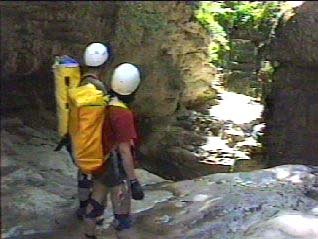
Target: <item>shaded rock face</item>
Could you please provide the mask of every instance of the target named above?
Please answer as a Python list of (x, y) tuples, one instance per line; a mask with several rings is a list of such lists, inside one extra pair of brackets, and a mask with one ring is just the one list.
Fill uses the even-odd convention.
[(311, 2), (306, 2), (302, 5), (295, 9), (295, 14), (289, 18), (287, 22), (281, 21), (276, 32), (276, 36), (273, 42), (271, 48), (272, 52), (271, 57), (274, 60), (278, 60), (282, 62), (291, 62), (303, 67), (305, 66), (309, 67), (313, 67), (317, 66), (318, 58), (318, 47), (315, 43), (318, 33), (318, 29), (314, 27), (317, 23), (318, 4), (316, 0)]
[[(1, 5), (1, 29), (2, 33), (1, 42), (1, 51), (2, 73), (1, 81), (4, 94), (2, 100), (3, 104), (2, 108), (19, 109), (26, 107), (31, 107), (39, 106), (41, 103), (54, 109), (54, 89), (53, 76), (51, 70), (51, 66), (55, 55), (67, 54), (81, 60), (83, 51), (88, 43), (94, 41), (104, 41), (112, 35), (114, 16), (116, 12), (116, 7), (112, 4), (97, 4), (93, 2), (83, 3), (60, 2), (56, 3), (44, 2), (40, 3), (36, 2), (29, 3), (25, 2), (3, 2)], [(38, 103), (35, 98), (39, 98)]]
[(318, 150), (316, 146), (318, 142), (317, 132), (318, 128), (318, 107), (317, 103), (318, 97), (318, 80), (317, 82), (318, 51), (317, 47), (318, 35), (317, 25), (318, 21), (318, 2), (313, 1), (305, 3), (296, 10), (296, 14), (283, 24), (277, 29), (277, 36), (271, 44), (270, 48), (271, 60), (279, 62), (274, 74), (273, 87), (272, 94), (268, 97), (264, 115), (267, 122), (267, 131), (265, 135), (266, 145), (268, 153), (268, 157), (273, 165), (288, 163), (297, 163), (314, 165), (318, 164), (317, 158)]
[[(35, 113), (29, 114), (30, 120), (40, 112), (47, 112), (39, 116), (47, 115), (48, 110), (55, 112), (53, 75), (51, 71), (54, 55), (66, 54), (72, 56), (82, 64), (82, 55), (86, 45), (92, 41), (109, 42), (112, 46), (115, 57), (114, 61), (109, 65), (103, 77), (105, 82), (109, 83), (111, 71), (116, 65), (125, 61), (139, 65), (143, 71), (145, 78), (136, 95), (136, 99), (132, 107), (141, 117), (142, 143), (142, 155), (155, 161), (167, 145), (163, 140), (169, 129), (169, 125), (175, 121), (176, 112), (181, 109), (183, 104), (193, 100), (208, 89), (215, 73), (214, 69), (208, 62), (207, 47), (209, 43), (209, 37), (203, 28), (195, 22), (193, 15), (195, 6), (184, 2), (123, 2), (119, 3), (111, 2), (60, 2), (56, 3), (44, 2), (21, 3), (17, 2), (2, 2), (1, 7), (1, 47), (2, 75), (1, 79), (2, 89), (2, 110), (9, 113), (19, 111), (24, 119), (27, 110)], [(54, 116), (50, 120), (53, 126), (55, 122)]]

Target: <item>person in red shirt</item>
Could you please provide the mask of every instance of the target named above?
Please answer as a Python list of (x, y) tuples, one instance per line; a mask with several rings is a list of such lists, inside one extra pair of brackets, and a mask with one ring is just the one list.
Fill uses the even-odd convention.
[(144, 194), (134, 170), (134, 148), (137, 137), (135, 122), (133, 112), (126, 106), (134, 100), (134, 95), (140, 83), (140, 70), (135, 66), (128, 63), (124, 63), (116, 67), (113, 74), (111, 84), (111, 89), (109, 93), (111, 97), (110, 103), (105, 110), (105, 120), (103, 132), (104, 132), (103, 138), (104, 152), (110, 155), (106, 162), (103, 172), (97, 175), (93, 175), (93, 188), (86, 212), (85, 218), (86, 224), (85, 236), (92, 239), (96, 238), (95, 234), (97, 218), (103, 214), (106, 197), (109, 191), (111, 192), (111, 198), (114, 216), (114, 227), (118, 230), (127, 229), (131, 227), (130, 215), (131, 205), (131, 199), (140, 200), (144, 199)]

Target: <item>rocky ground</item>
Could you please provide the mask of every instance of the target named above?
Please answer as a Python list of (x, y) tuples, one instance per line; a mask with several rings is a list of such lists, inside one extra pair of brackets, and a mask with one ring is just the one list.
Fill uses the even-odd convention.
[[(264, 168), (266, 167), (266, 162), (262, 161), (262, 146), (260, 142), (260, 138), (265, 125), (262, 120), (263, 105), (258, 102), (256, 98), (224, 90), (222, 85), (216, 85), (217, 83), (221, 84), (220, 81), (214, 81), (213, 89), (217, 89), (218, 97), (217, 104), (207, 109), (200, 111), (189, 111), (179, 118), (179, 125), (185, 129), (196, 133), (205, 139), (198, 144), (195, 140), (193, 144), (182, 146), (187, 150), (193, 153), (198, 162), (206, 164), (206, 167), (214, 167), (216, 172), (241, 171), (247, 171)], [(216, 165), (223, 167), (215, 168)]]
[[(223, 173), (210, 175), (192, 180), (176, 182), (165, 180), (143, 170), (139, 169), (138, 173), (145, 188), (146, 194), (145, 200), (141, 202), (133, 201), (133, 212), (134, 228), (117, 234), (110, 226), (111, 220), (111, 213), (109, 206), (105, 213), (106, 220), (103, 226), (99, 228), (99, 238), (213, 238), (218, 239), (261, 238), (266, 239), (270, 238), (289, 239), (294, 238), (311, 239), (318, 238), (317, 224), (318, 220), (318, 168), (299, 165), (287, 165), (269, 169), (243, 173)], [(25, 125), (22, 121), (17, 118), (2, 119), (1, 144), (1, 166), (2, 182), (1, 186), (2, 220), (2, 238), (13, 239), (30, 239), (61, 238), (76, 239), (80, 238), (83, 224), (75, 219), (74, 212), (77, 205), (76, 194), (75, 168), (67, 156), (66, 151), (56, 152), (52, 151), (56, 145), (57, 137), (55, 132), (47, 128), (36, 128)]]
[[(234, 172), (249, 171), (259, 169), (266, 168), (267, 164), (263, 157), (264, 153), (261, 143), (263, 132), (265, 125), (262, 119), (263, 106), (256, 98), (224, 90), (222, 83), (222, 76), (221, 79), (213, 82), (211, 89), (215, 89), (217, 95), (217, 99), (197, 107), (186, 109), (181, 109), (176, 116), (176, 121), (172, 122), (172, 126), (167, 126), (157, 129), (156, 132), (164, 131), (168, 132), (158, 145), (161, 145), (160, 150), (156, 149), (153, 157), (143, 157), (142, 163), (143, 167), (156, 174), (166, 179), (173, 180), (178, 180), (191, 179), (213, 173)], [(141, 147), (142, 153), (150, 155), (142, 148), (155, 148), (150, 138), (143, 141), (148, 147)], [(152, 160), (157, 157), (161, 160)]]

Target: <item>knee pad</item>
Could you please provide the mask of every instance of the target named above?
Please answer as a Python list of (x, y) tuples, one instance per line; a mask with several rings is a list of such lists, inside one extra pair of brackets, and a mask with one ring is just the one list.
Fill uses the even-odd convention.
[(91, 198), (90, 200), (89, 198), (89, 204), (92, 205), (93, 209), (85, 216), (86, 218), (95, 219), (98, 217), (102, 216), (104, 213), (104, 209), (105, 207), (101, 204), (95, 200)]
[(85, 176), (80, 178), (78, 181), (78, 187), (81, 188), (91, 188), (93, 185), (93, 181), (85, 175)]
[(78, 188), (79, 200), (81, 201), (85, 201), (89, 199), (90, 195), (93, 186), (93, 182), (87, 175), (83, 175), (82, 173), (78, 179)]

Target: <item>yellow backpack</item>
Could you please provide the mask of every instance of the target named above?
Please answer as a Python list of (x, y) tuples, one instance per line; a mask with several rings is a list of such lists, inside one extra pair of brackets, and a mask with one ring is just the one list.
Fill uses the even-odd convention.
[(59, 151), (65, 144), (67, 146), (69, 139), (71, 143), (67, 148), (72, 158), (74, 158), (76, 165), (80, 168), (83, 173), (90, 174), (96, 172), (104, 165), (107, 155), (104, 155), (102, 141), (102, 134), (105, 112), (105, 108), (109, 100), (109, 96), (104, 96), (103, 92), (99, 90), (92, 84), (87, 84), (83, 86), (79, 86), (81, 81), (81, 77), (79, 65), (72, 59), (66, 56), (64, 56), (57, 59), (53, 66), (53, 70), (55, 79), (55, 92), (58, 122), (58, 131), (62, 139), (55, 151)]

